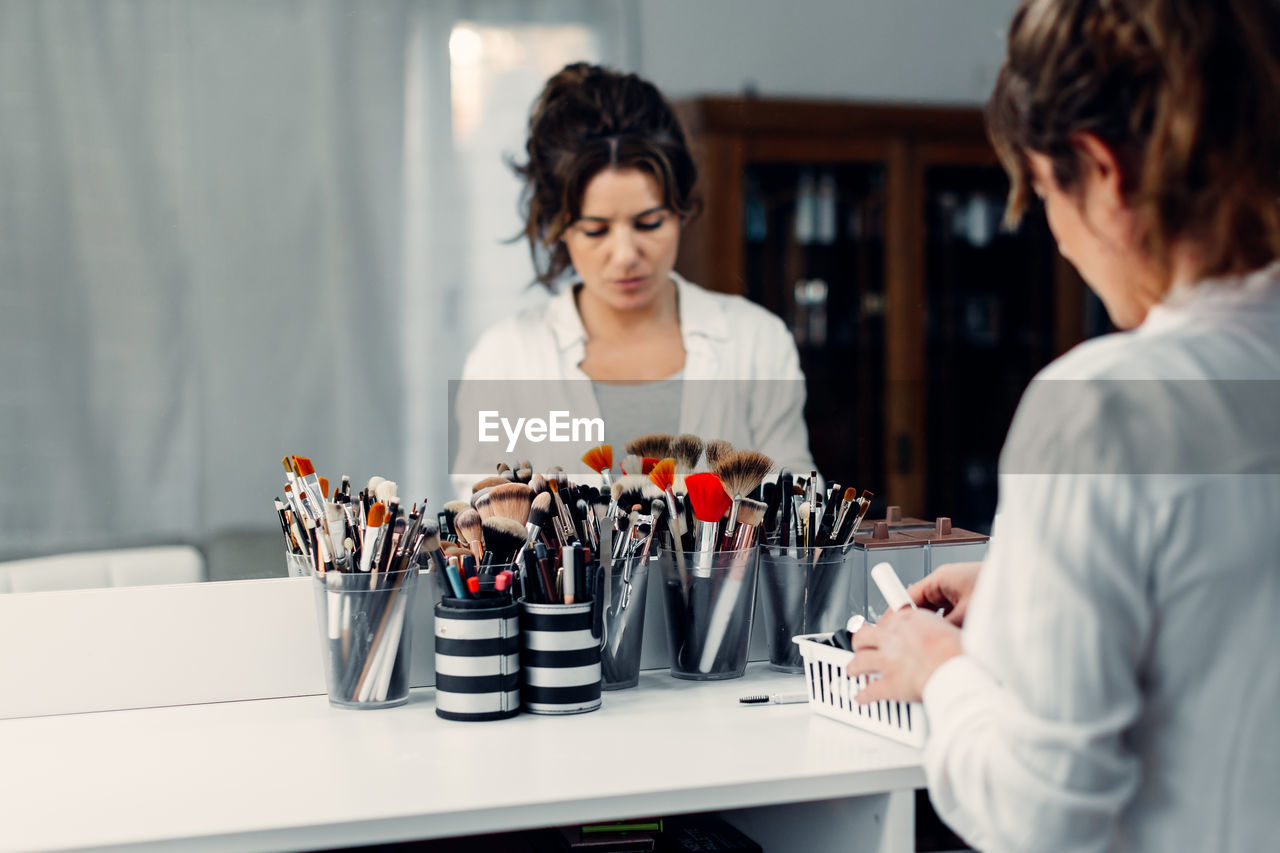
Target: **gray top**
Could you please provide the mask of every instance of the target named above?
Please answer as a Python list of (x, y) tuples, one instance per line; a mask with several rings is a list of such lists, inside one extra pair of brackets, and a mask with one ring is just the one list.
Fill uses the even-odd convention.
[(677, 433), (679, 428), (683, 383), (683, 370), (668, 378), (652, 382), (605, 382), (592, 380), (592, 385), (605, 426), (605, 441), (614, 447), (615, 466), (625, 454), (624, 448), (627, 442), (639, 436), (652, 433)]

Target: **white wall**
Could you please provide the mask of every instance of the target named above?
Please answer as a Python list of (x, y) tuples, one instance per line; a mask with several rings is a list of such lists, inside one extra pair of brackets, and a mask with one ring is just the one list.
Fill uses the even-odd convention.
[(1003, 55), (1005, 30), (1016, 0), (638, 0), (639, 70), (673, 99), (700, 94), (738, 94), (751, 82), (762, 96), (779, 96), (981, 104), (986, 98)]

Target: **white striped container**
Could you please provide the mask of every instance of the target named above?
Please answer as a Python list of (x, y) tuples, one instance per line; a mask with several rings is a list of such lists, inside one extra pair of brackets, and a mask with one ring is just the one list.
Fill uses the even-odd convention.
[(540, 714), (572, 714), (592, 711), (601, 707), (600, 635), (595, 627), (592, 602), (570, 604), (536, 604), (520, 601), (522, 696), (524, 711)]
[(435, 686), (437, 715), (449, 720), (482, 721), (513, 717), (520, 712), (520, 637), (518, 607), (512, 602), (498, 603), (492, 600), (444, 598), (435, 607)]

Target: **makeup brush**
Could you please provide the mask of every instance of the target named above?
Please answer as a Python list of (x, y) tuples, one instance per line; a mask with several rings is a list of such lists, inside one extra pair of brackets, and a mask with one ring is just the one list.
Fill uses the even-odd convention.
[(709, 467), (714, 471), (721, 458), (733, 452), (732, 444), (722, 439), (716, 439), (706, 443), (705, 454), (707, 461)]
[(649, 479), (639, 475), (625, 475), (612, 485), (612, 504), (623, 513), (628, 513), (635, 504), (646, 505), (653, 498), (661, 495), (657, 488)]
[(515, 472), (515, 477), (517, 482), (529, 484), (533, 475), (532, 467), (524, 466), (519, 468)]
[(324, 517), (323, 508), (323, 498), (318, 479), (310, 459), (306, 457), (294, 457), (294, 466), (296, 474), (295, 485), (299, 490), (298, 496), (305, 511), (315, 523), (321, 523)]
[(712, 463), (712, 469), (719, 476), (724, 487), (732, 499), (729, 518), (725, 528), (721, 545), (721, 551), (727, 549), (732, 540), (740, 501), (755, 490), (773, 467), (773, 460), (764, 454), (753, 450), (742, 450), (725, 453), (717, 456), (716, 461)]
[(764, 502), (748, 498), (743, 498), (738, 509), (738, 522), (731, 549), (737, 551), (751, 548), (755, 543), (758, 537), (758, 532), (766, 514), (767, 507)]
[(686, 490), (684, 485), (685, 477), (694, 472), (703, 453), (703, 442), (698, 436), (691, 434), (680, 434), (671, 444), (670, 452), (666, 455), (675, 459), (675, 479), (673, 487), (675, 492), (683, 494)]
[(718, 475), (710, 472), (689, 474), (686, 478), (685, 483), (694, 514), (698, 521), (696, 552), (694, 572), (703, 576), (709, 576), (717, 541), (718, 523), (732, 503), (732, 499), (726, 491)]
[(430, 559), (435, 571), (442, 572), (445, 565), (445, 556), (441, 548), (440, 532), (437, 523), (429, 519), (424, 519), (419, 529), (419, 541), (415, 551), (419, 556), (424, 554)]
[(544, 491), (533, 497), (530, 506), (526, 526), (527, 535), (526, 539), (530, 544), (543, 535), (543, 529), (547, 524), (553, 512), (552, 503), (552, 498), (549, 492)]
[(639, 475), (643, 468), (643, 461), (641, 456), (630, 454), (623, 458), (620, 464), (620, 468), (623, 475)]
[(552, 504), (555, 510), (555, 515), (561, 525), (566, 536), (572, 536), (576, 526), (561, 493), (560, 479), (556, 474), (557, 469), (553, 469), (547, 476), (547, 486), (552, 498)]
[[(648, 456), (658, 459), (665, 458), (672, 455), (671, 448), (676, 436), (660, 433), (654, 433), (636, 437), (626, 444), (626, 454), (642, 457)], [(629, 473), (641, 473), (637, 470)]]
[(495, 487), (487, 493), (487, 502), (491, 512), (489, 517), (503, 517), (514, 520), (523, 527), (529, 519), (530, 506), (533, 496), (527, 484), (517, 482)]
[(586, 465), (597, 473), (601, 475), (605, 488), (609, 488), (612, 483), (611, 469), (613, 462), (613, 453), (612, 446), (607, 443), (587, 451), (581, 459)]
[(510, 518), (497, 516), (482, 520), (482, 536), (485, 552), (481, 566), (503, 565), (512, 563), (515, 555), (525, 543), (526, 531), (524, 525)]
[(472, 485), (472, 491), (473, 495), (488, 488), (506, 484), (508, 481), (502, 477), (494, 476), (483, 478)]
[(459, 543), (465, 545), (479, 561), (483, 556), (482, 531), (482, 520), (478, 512), (474, 508), (470, 508), (458, 514), (454, 521), (458, 536)]
[(456, 538), (455, 520), (457, 515), (463, 511), (471, 508), (467, 501), (453, 500), (443, 504), (441, 511), (437, 517), (440, 524), (440, 532), (442, 537), (448, 539)]
[(666, 507), (666, 525), (671, 538), (671, 549), (675, 554), (677, 568), (683, 590), (687, 592), (688, 580), (681, 539), (681, 518), (676, 506), (676, 501), (673, 489), (675, 474), (675, 460), (669, 457), (660, 461), (649, 474), (650, 481), (662, 491)]
[(329, 480), (323, 476), (319, 476), (318, 480), (323, 499), (328, 500), (330, 493), (330, 487)]
[(492, 501), (491, 495), (494, 488), (492, 488), (473, 495), (472, 502), (472, 506), (479, 514), (482, 520), (493, 516)]
[(371, 571), (375, 555), (379, 548), (378, 544), (383, 530), (383, 524), (386, 514), (386, 506), (381, 503), (376, 503), (370, 508), (367, 518), (365, 537), (366, 546), (362, 549), (359, 569), (363, 574)]
[(365, 490), (371, 497), (375, 494), (377, 486), (383, 482), (384, 482), (384, 478), (377, 475), (373, 475), (368, 480)]
[[(756, 532), (763, 517), (765, 506), (762, 502), (747, 498), (740, 501), (738, 532), (734, 542), (734, 553), (729, 557), (732, 561), (718, 591), (718, 595), (707, 624), (706, 640), (703, 644), (699, 665), (700, 672), (710, 672), (722, 650), (726, 634), (745, 584), (746, 567), (752, 555), (741, 553), (751, 548), (756, 539)], [(734, 649), (725, 649), (726, 653), (732, 654)]]
[(546, 492), (548, 488), (547, 481), (544, 475), (540, 473), (532, 474), (529, 484), (531, 492), (535, 495)]

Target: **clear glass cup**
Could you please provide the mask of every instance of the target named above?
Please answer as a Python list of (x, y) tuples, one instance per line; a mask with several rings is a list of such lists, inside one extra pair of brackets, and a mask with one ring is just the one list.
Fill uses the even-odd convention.
[(322, 643), (326, 683), (330, 704), (351, 709), (374, 709), (402, 705), (407, 701), (409, 692), (413, 605), (419, 572), (415, 567), (399, 572), (385, 572), (374, 576), (368, 573), (331, 571), (313, 576), (320, 638)]
[(601, 656), (604, 691), (635, 687), (638, 683), (641, 661), (643, 634), (649, 575), (652, 562), (646, 555), (637, 554), (632, 557), (613, 561), (610, 571), (606, 605), (603, 615), (603, 630)]
[(758, 548), (754, 547), (738, 551), (686, 552), (660, 551), (658, 563), (661, 567), (671, 673), (674, 677), (693, 680), (716, 680), (742, 677), (746, 666), (756, 590)]
[(286, 574), (290, 577), (306, 577), (314, 574), (309, 556), (304, 553), (293, 553), (286, 550)]
[(760, 557), (760, 583), (770, 668), (784, 672), (803, 672), (804, 666), (800, 649), (792, 641), (793, 636), (818, 633), (829, 633), (845, 627), (850, 616), (866, 612), (866, 578), (853, 551), (845, 552), (838, 546), (811, 548), (762, 545)]

